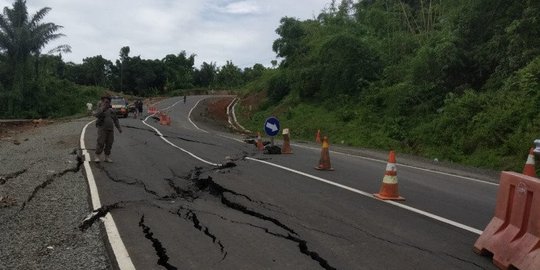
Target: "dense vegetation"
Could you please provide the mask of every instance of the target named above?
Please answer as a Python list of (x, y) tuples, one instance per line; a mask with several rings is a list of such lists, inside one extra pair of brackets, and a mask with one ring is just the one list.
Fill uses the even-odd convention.
[(265, 117), (271, 114), (278, 115), (285, 126), (293, 127), (293, 136), (312, 139), (318, 127), (334, 141), (352, 145), (398, 150), (467, 164), (502, 169), (521, 169), (533, 139), (540, 137), (540, 1), (532, 0), (509, 1), (505, 0), (371, 0), (358, 1), (345, 0), (338, 3), (334, 2), (316, 18), (303, 21), (287, 17), (283, 18), (277, 32), (279, 36), (272, 47), (282, 61), (277, 69), (267, 71), (260, 80), (249, 85), (252, 91), (266, 89), (268, 100), (257, 112), (251, 114), (246, 106), (243, 110), (253, 129), (260, 129)]
[(0, 118), (21, 118), (56, 117), (66, 116), (84, 112), (86, 102), (94, 102), (106, 92), (119, 92), (139, 96), (168, 95), (181, 94), (183, 89), (236, 88), (261, 76), (266, 68), (260, 64), (256, 64), (252, 67), (241, 69), (229, 61), (220, 68), (214, 63), (203, 63), (199, 69), (194, 67), (195, 55), (188, 55), (184, 50), (177, 54), (166, 55), (163, 59), (143, 59), (139, 56), (130, 56), (130, 47), (120, 47), (119, 58), (115, 63), (99, 55), (83, 59), (83, 64), (65, 63), (60, 53), (70, 53), (70, 45), (61, 45), (43, 55), (41, 50), (51, 41), (61, 38), (63, 34), (59, 33), (62, 27), (53, 23), (42, 23), (43, 19), (51, 9), (44, 8), (29, 16), (25, 0), (16, 0), (11, 7), (5, 7), (0, 17)]
[(356, 0), (333, 1), (317, 17), (307, 20), (283, 17), (276, 31), (280, 37), (272, 44), (280, 63), (271, 69), (259, 64), (241, 70), (230, 61), (220, 68), (213, 61), (194, 68), (195, 55), (183, 51), (152, 60), (130, 55), (130, 47), (119, 48), (119, 59), (113, 62), (99, 55), (85, 58), (81, 64), (65, 63), (60, 54), (70, 52), (69, 45), (62, 45), (46, 53), (40, 52), (49, 42), (62, 37), (60, 25), (41, 22), (51, 9), (45, 7), (29, 17), (25, 0), (15, 0), (12, 7), (6, 7), (0, 17), (0, 118), (35, 117), (59, 117), (84, 111), (84, 104), (108, 90), (141, 96), (182, 94), (183, 89), (240, 88), (246, 89), (246, 100), (256, 95), (265, 97), (260, 107), (243, 106), (241, 115), (251, 129), (260, 129), (264, 118), (272, 114), (280, 118), (284, 126), (292, 127), (293, 137), (311, 139), (319, 128), (335, 142), (367, 147), (390, 149), (484, 167), (519, 170), (534, 139), (540, 136), (540, 0)]

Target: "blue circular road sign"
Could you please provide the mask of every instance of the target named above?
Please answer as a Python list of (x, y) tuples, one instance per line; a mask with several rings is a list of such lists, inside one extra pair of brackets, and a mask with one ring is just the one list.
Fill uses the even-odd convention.
[(274, 136), (278, 134), (280, 129), (280, 124), (278, 119), (274, 117), (268, 117), (270, 118), (266, 119), (264, 126), (265, 131), (268, 136)]

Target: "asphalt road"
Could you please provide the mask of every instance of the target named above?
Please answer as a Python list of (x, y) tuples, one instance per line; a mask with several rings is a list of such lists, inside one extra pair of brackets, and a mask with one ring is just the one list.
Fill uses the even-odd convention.
[[(89, 163), (102, 205), (101, 214), (110, 211), (132, 264), (138, 269), (495, 269), (490, 258), (477, 256), (472, 250), (472, 246), (493, 215), (497, 188), (493, 183), (409, 167), (400, 167), (398, 154), (398, 174), (400, 193), (407, 200), (399, 203), (387, 203), (373, 198), (370, 194), (378, 192), (386, 166), (386, 162), (343, 154), (331, 154), (331, 160), (335, 171), (318, 171), (314, 169), (320, 157), (320, 148), (293, 145), (293, 155), (264, 155), (235, 135), (211, 130), (209, 125), (188, 119), (189, 112), (197, 116), (204, 108), (191, 109), (205, 96), (190, 96), (185, 104), (176, 97), (157, 104), (158, 109), (167, 109), (172, 119), (172, 126), (163, 126), (150, 117), (145, 122), (129, 118), (120, 120), (124, 133), (115, 135), (112, 158), (114, 163)], [(97, 131), (91, 123), (83, 134), (86, 147), (92, 157)], [(85, 225), (98, 226), (90, 221)]]

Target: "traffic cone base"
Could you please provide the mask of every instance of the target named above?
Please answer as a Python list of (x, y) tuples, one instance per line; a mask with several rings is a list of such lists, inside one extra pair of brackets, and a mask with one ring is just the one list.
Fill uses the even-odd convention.
[(374, 193), (376, 194), (372, 194), (377, 198), (383, 200), (389, 200), (404, 201), (405, 199), (405, 198), (400, 196), (396, 197), (384, 196), (385, 195), (378, 193)]
[(317, 170), (333, 171), (335, 170), (334, 168), (330, 167), (331, 168), (326, 168), (323, 166), (320, 165), (316, 167), (313, 167)]
[(399, 197), (399, 193), (397, 180), (397, 176), (384, 175), (383, 182), (381, 189), (378, 193), (372, 194), (376, 197), (383, 200), (404, 200), (406, 199), (400, 196)]

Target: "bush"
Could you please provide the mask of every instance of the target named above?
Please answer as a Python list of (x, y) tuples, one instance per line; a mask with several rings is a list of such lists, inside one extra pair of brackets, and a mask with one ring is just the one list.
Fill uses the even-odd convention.
[(273, 75), (268, 82), (268, 96), (271, 102), (276, 103), (280, 101), (290, 92), (290, 88), (288, 83), (286, 74), (284, 72), (280, 72)]

